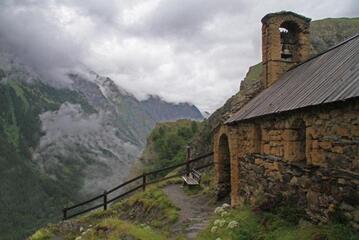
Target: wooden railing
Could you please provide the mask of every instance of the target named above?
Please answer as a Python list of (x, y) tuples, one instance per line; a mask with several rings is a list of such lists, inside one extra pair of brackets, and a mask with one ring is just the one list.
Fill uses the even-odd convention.
[[(77, 204), (63, 209), (63, 220), (69, 219), (74, 217), (102, 207), (105, 210), (107, 210), (109, 204), (134, 192), (139, 189), (146, 190), (146, 186), (166, 180), (177, 177), (189, 172), (191, 168), (191, 163), (196, 163), (213, 155), (213, 152), (202, 155), (193, 159), (190, 158), (190, 152), (188, 152), (186, 161), (182, 163), (160, 169), (146, 173), (131, 179), (107, 191), (104, 191), (103, 193), (83, 202)], [(192, 169), (200, 170), (209, 167), (213, 165), (213, 160), (211, 160), (206, 163), (201, 165), (196, 164)], [(169, 176), (161, 177), (156, 177), (161, 173), (167, 173), (172, 170), (179, 168), (185, 166), (185, 168), (180, 170), (175, 174)], [(125, 191), (124, 192), (118, 193), (120, 189)], [(134, 183), (139, 182), (137, 181), (141, 181), (139, 185)], [(136, 186), (130, 186), (134, 184)], [(116, 193), (118, 194), (112, 197)]]

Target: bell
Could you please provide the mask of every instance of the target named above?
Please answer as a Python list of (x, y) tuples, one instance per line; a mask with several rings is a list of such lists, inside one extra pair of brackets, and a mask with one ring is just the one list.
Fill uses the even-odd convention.
[(292, 57), (292, 54), (288, 48), (286, 48), (285, 44), (281, 53), (281, 57), (284, 59), (287, 59)]

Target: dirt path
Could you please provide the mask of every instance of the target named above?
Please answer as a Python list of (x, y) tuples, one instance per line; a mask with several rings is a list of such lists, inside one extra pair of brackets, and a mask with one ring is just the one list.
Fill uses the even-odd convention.
[(184, 234), (189, 239), (194, 239), (199, 232), (203, 229), (207, 227), (208, 221), (209, 216), (213, 213), (214, 207), (209, 205), (209, 200), (205, 195), (201, 194), (190, 196), (185, 193), (181, 185), (168, 185), (163, 189), (169, 198), (180, 210), (179, 223), (175, 226), (174, 233)]

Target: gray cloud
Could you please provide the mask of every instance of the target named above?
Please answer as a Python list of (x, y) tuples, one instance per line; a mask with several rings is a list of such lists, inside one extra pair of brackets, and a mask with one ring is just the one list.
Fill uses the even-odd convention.
[(260, 61), (260, 20), (266, 13), (283, 10), (291, 10), (315, 19), (328, 17), (359, 16), (359, 7), (356, 0), (343, 0), (339, 5), (335, 0), (321, 1), (285, 1), (276, 0), (262, 1), (226, 0), (222, 1), (212, 0), (131, 0), (125, 1), (109, 0), (105, 2), (98, 0), (57, 0), (45, 1), (23, 0), (5, 0), (0, 3), (0, 45), (19, 56), (49, 80), (58, 83), (66, 83), (65, 72), (84, 65), (104, 75), (110, 76), (119, 84), (142, 99), (148, 94), (158, 94), (167, 100), (176, 102), (183, 101), (192, 102), (204, 110), (212, 111), (221, 105), (228, 97), (236, 92), (249, 66)]

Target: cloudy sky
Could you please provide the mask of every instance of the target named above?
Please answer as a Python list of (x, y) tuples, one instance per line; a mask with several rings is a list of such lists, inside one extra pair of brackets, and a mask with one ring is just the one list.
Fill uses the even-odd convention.
[(359, 16), (359, 0), (353, 0), (260, 0), (105, 0), (0, 0), (0, 42), (48, 78), (52, 78), (56, 81), (65, 81), (63, 73), (74, 68), (85, 66), (103, 75), (110, 76), (120, 85), (140, 98), (144, 98), (148, 94), (157, 94), (167, 100), (176, 102), (183, 101), (192, 102), (202, 110), (213, 111), (224, 103), (226, 99), (238, 91), (240, 82), (244, 77), (248, 67), (260, 61), (260, 20), (266, 13), (284, 10), (292, 10), (315, 20), (328, 17)]

